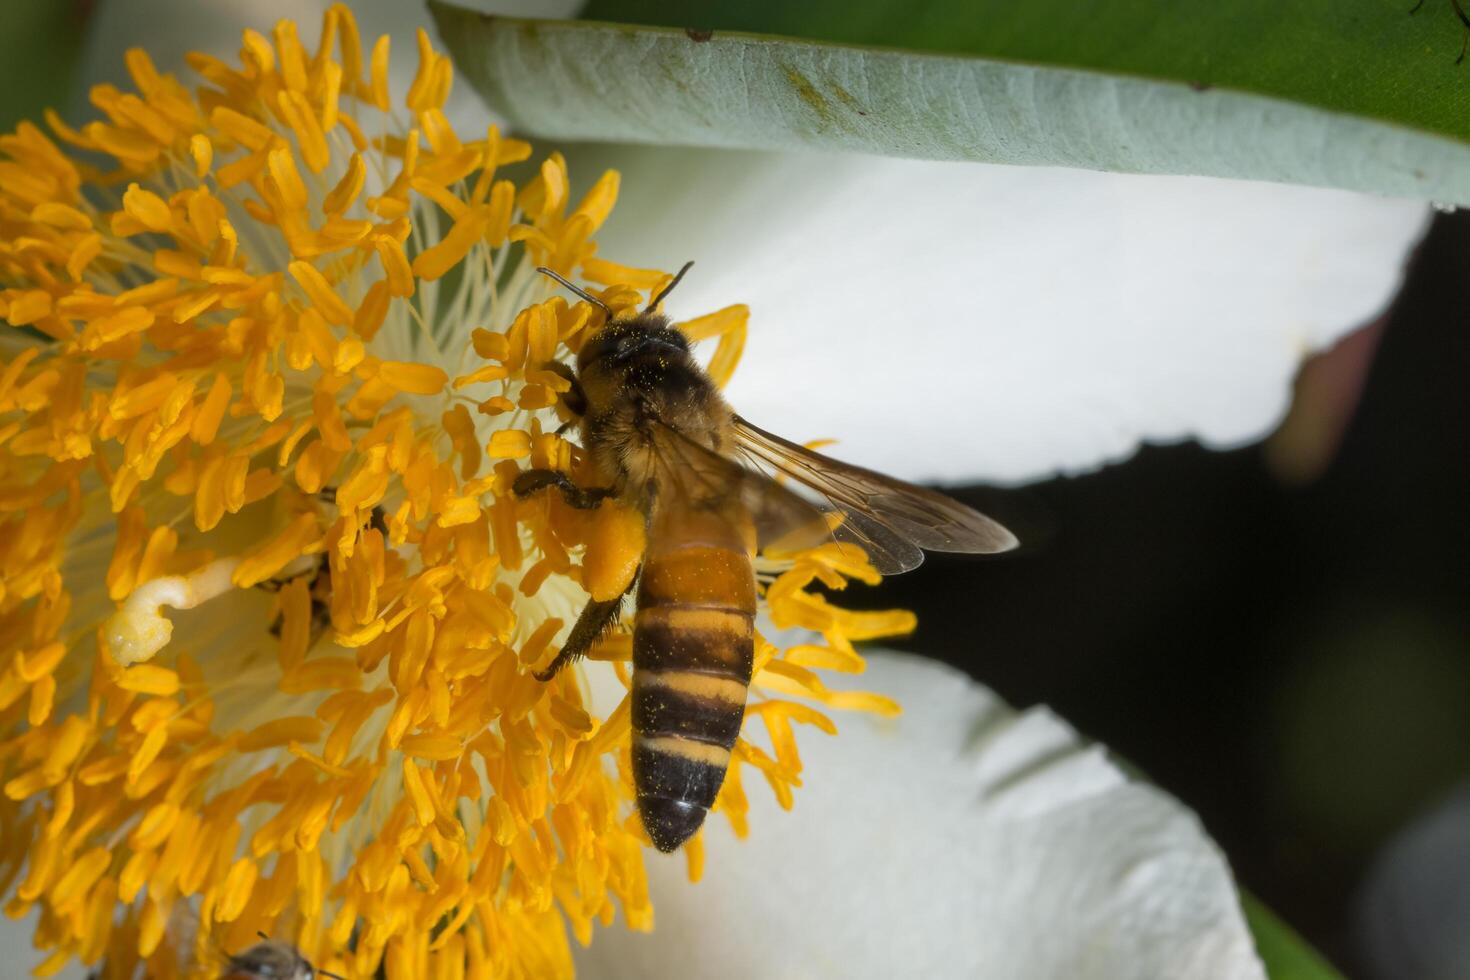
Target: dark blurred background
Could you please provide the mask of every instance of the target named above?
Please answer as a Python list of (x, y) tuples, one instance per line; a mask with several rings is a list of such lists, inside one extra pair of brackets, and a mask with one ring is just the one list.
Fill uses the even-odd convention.
[[(975, 488), (956, 495), (1008, 522), (1030, 546), (1017, 557), (989, 561), (935, 556), (917, 571), (845, 600), (913, 608), (920, 616), (918, 632), (896, 645), (944, 658), (1020, 706), (1045, 701), (1089, 736), (1102, 741), (1199, 812), (1243, 883), (1351, 975), (1402, 978), (1470, 976), (1470, 949), (1459, 935), (1470, 922), (1470, 807), (1451, 796), (1470, 775), (1470, 525), (1466, 515), (1470, 406), (1470, 214), (1439, 215), (1388, 315), (1306, 365), (1290, 417), (1266, 444), (1223, 454), (1191, 445), (1146, 448), (1130, 461), (1097, 473), (1004, 492)], [(1422, 846), (1414, 834), (1432, 823), (1439, 837)], [(1465, 958), (1446, 961), (1447, 946), (1462, 946)]]

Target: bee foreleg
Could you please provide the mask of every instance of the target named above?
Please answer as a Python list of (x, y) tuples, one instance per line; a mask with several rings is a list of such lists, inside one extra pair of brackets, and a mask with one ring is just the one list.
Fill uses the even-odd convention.
[[(570, 662), (583, 656), (597, 639), (617, 622), (624, 599), (633, 586), (630, 582), (629, 588), (621, 595), (610, 601), (589, 600), (579, 616), (561, 650), (548, 666), (534, 675), (540, 681), (549, 681)], [(637, 578), (636, 572), (631, 581), (636, 582)]]
[(543, 364), (543, 369), (555, 374), (567, 382), (569, 386), (567, 391), (560, 393), (559, 400), (569, 411), (579, 418), (587, 413), (587, 398), (574, 371), (565, 364), (559, 361), (550, 361)]
[(615, 491), (609, 488), (580, 488), (564, 474), (556, 471), (543, 469), (531, 469), (521, 473), (513, 483), (513, 490), (517, 496), (523, 498), (552, 486), (558, 489), (568, 505), (578, 509), (596, 509), (606, 497), (614, 495)]

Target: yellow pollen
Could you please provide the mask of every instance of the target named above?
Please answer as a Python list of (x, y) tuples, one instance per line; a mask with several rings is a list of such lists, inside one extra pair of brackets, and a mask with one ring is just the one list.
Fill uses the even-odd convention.
[[(419, 33), (411, 88), (391, 92), (389, 39), (362, 38), (347, 6), (332, 5), (315, 40), (289, 22), (244, 35), (238, 64), (191, 54), (188, 78), (160, 71), (142, 50), (126, 54), (132, 91), (100, 85), (91, 94), (100, 118), (71, 128), (54, 113), (0, 136), (0, 629), (0, 880), (10, 916), (35, 912), (44, 973), (77, 961), (105, 976), (217, 976), (219, 952), (252, 946), (259, 931), (296, 944), (319, 968), (346, 976), (566, 976), (571, 946), (620, 919), (634, 930), (653, 927), (628, 759), (631, 699), (602, 716), (583, 671), (603, 671), (630, 687), (632, 609), (589, 650), (589, 664), (539, 682), (589, 597), (607, 602), (629, 592), (647, 544), (643, 514), (619, 501), (577, 511), (553, 491), (523, 500), (512, 489), (526, 468), (553, 469), (581, 486), (600, 485), (595, 464), (567, 429), (569, 380), (547, 362), (570, 364), (604, 316), (535, 272), (542, 265), (584, 283), (616, 311), (642, 307), (671, 277), (597, 254), (597, 234), (615, 208), (621, 177), (606, 172), (580, 197), (559, 153), (533, 158), (532, 147), (497, 130), (456, 134), (444, 114), (454, 67)], [(818, 670), (862, 671), (853, 641), (912, 629), (908, 614), (842, 611), (818, 591), (877, 577), (860, 552), (836, 544), (761, 560), (764, 610), (777, 625), (811, 631), (788, 652), (759, 639), (745, 731), (733, 752), (683, 739), (655, 746), (730, 767), (715, 809), (741, 837), (749, 831), (744, 777), (754, 768), (786, 806), (802, 780), (795, 729), (837, 730), (817, 707), (891, 714), (898, 706), (878, 695), (828, 690)], [(710, 375), (727, 382), (746, 342), (749, 310), (735, 305), (680, 324), (692, 341), (711, 341)], [(637, 678), (734, 704), (747, 695), (734, 681), (652, 673)], [(672, 629), (748, 629), (718, 609), (637, 612)], [(703, 873), (701, 845), (689, 844), (690, 876)]]

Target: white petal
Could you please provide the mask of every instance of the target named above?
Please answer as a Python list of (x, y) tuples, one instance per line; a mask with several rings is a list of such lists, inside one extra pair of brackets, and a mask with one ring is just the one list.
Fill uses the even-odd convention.
[(1274, 184), (859, 157), (674, 149), (588, 147), (571, 156), (572, 172), (590, 180), (606, 165), (626, 174), (619, 206), (599, 238), (601, 253), (629, 264), (674, 268), (689, 258), (699, 262), (668, 306), (677, 317), (741, 301), (753, 306), (750, 340), (729, 394), (742, 415), (794, 438), (836, 437), (839, 457), (912, 479), (1018, 481), (1089, 468), (1128, 456), (1140, 442), (1197, 438), (1212, 446), (1231, 446), (1261, 438), (1281, 419), (1300, 358), (1372, 318), (1393, 296), (1407, 252), (1426, 226), (1427, 207), (1420, 203)]
[[(0, 918), (0, 962), (16, 965), (17, 976), (32, 976), (33, 972), (46, 958), (48, 953), (34, 948), (32, 938), (40, 919), (39, 910), (33, 910), (17, 920), (7, 915)], [(53, 975), (61, 980), (83, 980), (87, 975), (86, 969), (74, 961), (58, 973)]]
[(650, 881), (658, 923), (652, 935), (602, 929), (578, 956), (580, 975), (597, 980), (628, 977), (865, 977), (1128, 978), (1263, 978), (1226, 863), (1193, 814), (1155, 788), (1129, 781), (1094, 747), (1043, 708), (1019, 713), (952, 669), (915, 657), (878, 654), (859, 685), (897, 697), (908, 710), (897, 722), (842, 715), (838, 739), (803, 730), (804, 783), (791, 813), (782, 813), (758, 778), (747, 777), (752, 833), (738, 842), (718, 815), (706, 832), (707, 861), (703, 883), (688, 884), (683, 857), (650, 858)]

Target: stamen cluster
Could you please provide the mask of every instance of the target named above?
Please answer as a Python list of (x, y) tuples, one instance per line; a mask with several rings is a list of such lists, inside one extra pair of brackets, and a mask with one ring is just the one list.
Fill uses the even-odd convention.
[[(0, 147), (0, 489), (0, 885), (12, 916), (37, 908), (46, 973), (76, 957), (124, 976), (216, 975), (220, 953), (251, 946), (258, 930), (296, 943), (319, 967), (352, 975), (429, 976), (567, 975), (567, 927), (583, 943), (620, 908), (629, 927), (651, 928), (642, 830), (630, 805), (627, 702), (598, 718), (582, 670), (536, 681), (586, 595), (621, 591), (638, 562), (638, 520), (613, 501), (590, 513), (509, 492), (525, 464), (590, 478), (580, 448), (557, 433), (564, 378), (543, 366), (576, 350), (603, 314), (549, 295), (537, 264), (594, 284), (614, 311), (634, 308), (669, 277), (597, 258), (593, 236), (614, 207), (619, 176), (608, 172), (573, 204), (565, 161), (555, 153), (531, 167), (531, 147), (491, 129), (473, 142), (457, 137), (442, 112), (454, 71), (420, 32), (418, 73), (399, 108), (389, 100), (387, 37), (364, 52), (350, 11), (329, 9), (314, 54), (286, 21), (269, 37), (247, 30), (238, 67), (201, 54), (189, 57), (204, 86), (191, 91), (136, 50), (127, 55), (135, 92), (99, 85), (90, 96), (103, 117), (77, 130), (48, 114), (49, 134), (26, 122)], [(744, 766), (754, 767), (788, 807), (801, 772), (792, 723), (836, 728), (809, 702), (891, 714), (893, 703), (873, 695), (828, 692), (813, 669), (862, 670), (851, 641), (909, 629), (907, 613), (847, 613), (808, 588), (877, 578), (852, 550), (830, 545), (762, 568), (773, 625), (814, 630), (822, 640), (783, 651), (759, 640), (749, 720), (716, 808), (745, 834)], [(723, 384), (744, 342), (747, 310), (735, 306), (681, 325), (693, 339), (719, 338), (710, 371)], [(628, 635), (618, 631), (592, 651), (627, 685)], [(686, 850), (695, 878), (702, 860), (697, 839)]]

